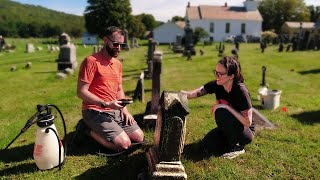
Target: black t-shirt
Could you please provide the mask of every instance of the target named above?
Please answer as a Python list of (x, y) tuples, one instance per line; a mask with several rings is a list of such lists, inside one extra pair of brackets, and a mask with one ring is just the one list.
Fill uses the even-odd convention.
[(227, 104), (229, 105), (239, 112), (252, 108), (252, 105), (249, 92), (246, 87), (243, 83), (240, 83), (234, 84), (230, 92), (226, 92), (223, 86), (216, 83), (216, 81), (211, 81), (204, 85), (204, 89), (210, 94), (215, 93), (216, 97), (216, 100), (220, 102), (221, 103)]

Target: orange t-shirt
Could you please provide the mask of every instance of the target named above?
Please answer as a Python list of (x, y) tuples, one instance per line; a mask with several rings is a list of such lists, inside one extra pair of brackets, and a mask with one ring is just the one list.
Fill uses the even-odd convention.
[[(87, 56), (81, 64), (79, 74), (78, 80), (86, 83), (90, 84), (89, 91), (97, 96), (101, 99), (107, 102), (118, 99), (117, 94), (118, 96), (119, 87), (122, 82), (122, 66), (121, 62), (115, 59), (109, 60), (104, 57), (101, 51), (88, 57)], [(88, 109), (107, 110), (96, 105), (83, 101), (82, 105), (82, 109)]]

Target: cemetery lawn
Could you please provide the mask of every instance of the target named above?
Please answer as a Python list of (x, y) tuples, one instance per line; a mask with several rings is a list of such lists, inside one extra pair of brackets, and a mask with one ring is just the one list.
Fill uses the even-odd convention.
[[(265, 129), (257, 132), (255, 139), (252, 143), (245, 147), (246, 153), (234, 159), (229, 160), (218, 157), (204, 157), (200, 144), (201, 139), (212, 129), (216, 126), (210, 110), (215, 101), (214, 95), (209, 95), (189, 101), (190, 113), (187, 117), (187, 130), (185, 146), (181, 161), (184, 166), (189, 179), (320, 179), (320, 77), (320, 51), (290, 52), (277, 53), (277, 46), (270, 46), (266, 49), (264, 54), (260, 53), (259, 44), (240, 44), (240, 52), (239, 56), (246, 84), (251, 94), (252, 101), (255, 108), (278, 128), (273, 130)], [(77, 74), (80, 64), (86, 55), (92, 53), (94, 47), (78, 45), (77, 52), (78, 66), (74, 74), (63, 80), (56, 79), (57, 64), (58, 52), (49, 53), (46, 46), (37, 39), (20, 40), (14, 39), (6, 39), (8, 43), (13, 42), (18, 48), (12, 53), (0, 52), (0, 149), (4, 148), (16, 137), (27, 121), (36, 111), (36, 104), (54, 104), (61, 110), (66, 121), (68, 133), (67, 137), (71, 137), (74, 132), (77, 121), (81, 118), (81, 101), (76, 95)], [(109, 158), (92, 152), (92, 147), (78, 147), (74, 145), (69, 145), (67, 158), (62, 170), (55, 169), (46, 171), (38, 171), (32, 156), (37, 125), (33, 125), (14, 142), (7, 151), (0, 151), (0, 179), (136, 179), (138, 174), (147, 168), (147, 162), (145, 154), (153, 143), (153, 130), (142, 127), (149, 144), (130, 154), (113, 158)], [(161, 91), (175, 91), (196, 89), (214, 78), (213, 70), (218, 60), (216, 45), (204, 47), (200, 45), (196, 46), (197, 54), (192, 61), (188, 61), (179, 54), (174, 54), (169, 50), (167, 45), (156, 47), (163, 52), (163, 56), (161, 80)], [(126, 95), (132, 97), (141, 71), (147, 67), (146, 63), (147, 45), (142, 47), (121, 52), (120, 57), (124, 58), (123, 67), (123, 82)], [(270, 89), (282, 90), (280, 107), (275, 110), (262, 110), (256, 94), (262, 79), (261, 68), (264, 64), (267, 68), (266, 75), (266, 81)], [(151, 97), (151, 80), (145, 80), (145, 102), (136, 101), (127, 107), (140, 125), (147, 103)], [(28, 54), (24, 53), (26, 41), (34, 43), (35, 47), (41, 46), (43, 50)], [(61, 137), (63, 137), (63, 129), (61, 119), (56, 110), (52, 111), (57, 116), (55, 123)], [(230, 55), (232, 44), (226, 44), (226, 54)], [(32, 69), (23, 68), (27, 62), (32, 62)], [(14, 64), (18, 70), (12, 73), (10, 69)], [(198, 55), (201, 48), (206, 52), (203, 56)]]

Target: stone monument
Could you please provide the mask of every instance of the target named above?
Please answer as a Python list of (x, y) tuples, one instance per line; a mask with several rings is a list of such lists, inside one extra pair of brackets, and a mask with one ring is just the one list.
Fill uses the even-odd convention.
[(35, 50), (34, 45), (31, 43), (27, 43), (26, 46), (26, 51), (24, 52), (29, 53), (33, 53)]
[(156, 50), (156, 44), (158, 43), (151, 38), (150, 39), (149, 37), (148, 44), (147, 61), (147, 63), (146, 61), (148, 67), (144, 73), (145, 73), (145, 77), (148, 79), (152, 77), (152, 75), (153, 69), (152, 71), (153, 65), (153, 58), (155, 50)]
[(156, 128), (154, 134), (154, 146), (150, 148), (146, 154), (148, 162), (149, 175), (151, 176), (151, 179), (163, 179), (168, 180), (173, 179), (177, 180), (178, 179), (187, 180), (187, 175), (183, 166), (180, 160), (183, 150), (185, 141), (186, 129), (186, 117), (189, 113), (187, 98), (186, 94), (182, 93), (172, 92), (163, 92), (160, 101), (160, 107), (158, 112), (158, 116), (156, 124)]
[(75, 48), (74, 44), (70, 43), (70, 38), (68, 34), (64, 33), (62, 33), (59, 38), (60, 51), (59, 56), (57, 60), (58, 64), (58, 71), (63, 71), (67, 68), (75, 69), (77, 67), (76, 54), (76, 46)]
[(196, 52), (194, 48), (193, 40), (192, 33), (193, 35), (193, 30), (190, 25), (189, 20), (188, 20), (185, 29), (184, 27), (185, 33), (185, 46), (183, 54), (186, 56), (187, 55), (187, 51), (190, 51), (191, 53), (191, 55), (196, 55)]
[(182, 40), (182, 36), (179, 34), (177, 34), (176, 37), (176, 41), (173, 46), (173, 49), (172, 49), (174, 53), (183, 53)]
[(162, 52), (160, 51), (155, 51), (154, 54), (153, 58), (153, 62), (152, 85), (152, 98), (151, 102), (147, 103), (147, 105), (145, 115), (143, 119), (143, 123), (146, 125), (154, 124), (157, 118), (158, 109), (159, 105), (160, 93), (160, 81), (162, 65)]

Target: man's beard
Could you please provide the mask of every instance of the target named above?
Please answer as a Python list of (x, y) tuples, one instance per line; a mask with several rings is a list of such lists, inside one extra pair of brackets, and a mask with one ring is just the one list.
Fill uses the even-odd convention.
[(111, 48), (107, 45), (106, 44), (105, 48), (108, 54), (112, 57), (116, 58), (118, 55), (118, 49), (116, 48)]

